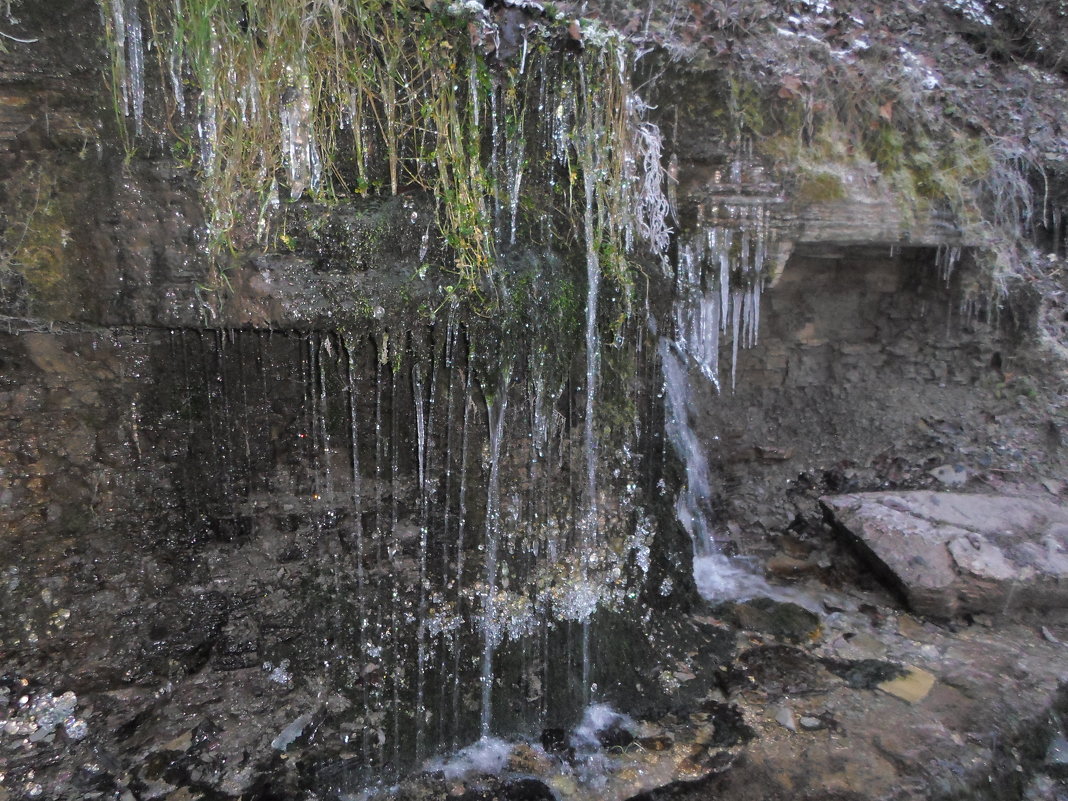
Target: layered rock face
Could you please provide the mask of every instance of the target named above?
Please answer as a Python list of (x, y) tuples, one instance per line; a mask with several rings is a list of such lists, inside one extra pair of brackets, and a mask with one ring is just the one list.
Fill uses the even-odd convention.
[[(723, 120), (746, 111), (728, 72), (662, 57), (645, 92), (661, 134), (672, 233), (663, 253), (634, 256), (642, 268), (629, 288), (594, 269), (613, 255), (582, 240), (550, 241), (527, 229), (483, 289), (498, 306), (465, 306), (443, 291), (448, 244), (436, 236), (442, 200), (413, 185), (331, 206), (298, 199), (286, 208), (285, 239), (233, 255), (223, 272), (205, 247), (205, 205), (184, 132), (152, 121), (130, 160), (119, 144), (97, 2), (14, 3), (6, 22), (19, 37), (0, 52), (0, 168), (5, 249), (0, 267), (0, 650), (3, 654), (0, 798), (346, 798), (491, 733), (561, 746), (513, 768), (561, 797), (603, 788), (579, 766), (638, 750), (673, 753), (672, 768), (613, 787), (617, 798), (683, 777), (707, 783), (669, 792), (857, 797), (943, 798), (1013, 772), (1011, 752), (1061, 700), (1058, 628), (1038, 642), (1023, 624), (961, 636), (897, 611), (822, 527), (819, 497), (897, 578), (914, 613), (939, 618), (1061, 605), (1063, 531), (992, 527), (996, 513), (1060, 516), (1064, 387), (1033, 335), (1035, 321), (1056, 305), (1017, 286), (1011, 295), (990, 294), (980, 253), (941, 208), (917, 207), (866, 168), (834, 162), (787, 179)], [(704, 546), (747, 555), (756, 573), (772, 555), (791, 579), (822, 581), (818, 593), (856, 581), (873, 595), (809, 603), (819, 620), (803, 632), (750, 612), (711, 611), (696, 595), (691, 563)], [(709, 470), (700, 545), (677, 511), (694, 480), (673, 442), (664, 396), (666, 351), (683, 366), (687, 418)], [(1045, 501), (972, 496), (837, 494), (938, 488), (930, 469), (962, 463), (973, 490), (1049, 481)], [(581, 741), (568, 734), (593, 702), (609, 702), (655, 728)], [(1021, 692), (1003, 744), (991, 740), (1002, 712), (984, 704), (998, 689), (994, 667), (972, 670), (990, 652)], [(929, 706), (912, 706), (883, 688), (902, 667), (935, 677)], [(541, 9), (503, 2), (489, 11), (510, 36), (545, 18)], [(1051, 216), (1039, 225), (1057, 260), (1064, 241)], [(563, 59), (592, 35), (563, 25)], [(410, 793), (463, 795), (437, 778)], [(873, 735), (888, 719), (923, 736)], [(865, 610), (873, 603), (898, 624), (892, 635)], [(501, 163), (526, 163), (497, 139)], [(499, 209), (502, 231), (524, 210)], [(138, 3), (116, 4), (133, 20)], [(150, 86), (147, 107), (165, 102)]]

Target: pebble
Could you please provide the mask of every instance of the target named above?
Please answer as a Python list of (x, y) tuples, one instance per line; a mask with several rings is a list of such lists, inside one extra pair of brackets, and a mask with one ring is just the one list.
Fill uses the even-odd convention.
[(777, 708), (774, 714), (775, 721), (788, 730), (792, 732), (797, 732), (797, 725), (793, 711), (789, 706), (784, 705)]
[(955, 487), (964, 485), (969, 480), (969, 473), (962, 465), (958, 464), (951, 465), (947, 464), (938, 467), (928, 471), (930, 475), (944, 485)]

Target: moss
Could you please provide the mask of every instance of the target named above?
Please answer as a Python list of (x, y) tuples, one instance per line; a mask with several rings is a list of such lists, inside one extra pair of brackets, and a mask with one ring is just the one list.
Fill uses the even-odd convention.
[(798, 202), (807, 205), (832, 202), (846, 197), (846, 191), (842, 179), (834, 173), (826, 171), (816, 171), (802, 174), (795, 191), (795, 196)]
[(72, 270), (72, 240), (79, 198), (78, 191), (60, 191), (59, 187), (79, 187), (81, 182), (69, 170), (51, 163), (28, 163), (7, 180), (5, 190), (10, 200), (11, 214), (4, 219), (0, 248), (0, 271), (20, 275), (29, 293), (28, 300), (37, 312), (47, 309), (54, 312), (70, 313), (76, 310), (81, 287), (80, 276)]
[(906, 222), (936, 206), (951, 212), (962, 227), (976, 228), (991, 210), (982, 208), (980, 193), (998, 165), (988, 142), (981, 136), (956, 130), (947, 121), (932, 121), (895, 95), (893, 86), (883, 85), (867, 92), (854, 81), (816, 80), (786, 84), (733, 75), (722, 78), (729, 88), (723, 103), (724, 113), (737, 118), (725, 128), (754, 135), (755, 150), (785, 177), (794, 177), (795, 197), (802, 205), (843, 199), (846, 189), (835, 176), (834, 165), (865, 172), (873, 164), (897, 198)]
[[(765, 116), (768, 105), (766, 100), (764, 91), (753, 82), (742, 80), (733, 75), (728, 78), (728, 108), (735, 133), (734, 140), (738, 141), (744, 136), (760, 135), (764, 133), (768, 123)], [(781, 122), (777, 127), (782, 129)]]
[(872, 130), (863, 138), (863, 147), (866, 154), (879, 168), (885, 174), (893, 173), (902, 169), (905, 165), (905, 140), (901, 132), (889, 123), (882, 123)]

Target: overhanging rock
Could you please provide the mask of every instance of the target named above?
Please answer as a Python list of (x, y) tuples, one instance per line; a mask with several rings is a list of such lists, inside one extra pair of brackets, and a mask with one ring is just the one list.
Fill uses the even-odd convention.
[(989, 494), (964, 494), (917, 491), (864, 493), (820, 498), (826, 515), (839, 531), (844, 532), (888, 579), (900, 589), (914, 612), (935, 617), (950, 617), (967, 613), (1016, 614), (1035, 609), (1068, 608), (1068, 509), (1057, 503), (1041, 499)]

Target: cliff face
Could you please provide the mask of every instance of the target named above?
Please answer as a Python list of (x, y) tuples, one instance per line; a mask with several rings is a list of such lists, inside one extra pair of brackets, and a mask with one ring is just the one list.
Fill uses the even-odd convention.
[[(1065, 212), (1068, 208), (1068, 87), (1055, 9), (946, 3), (862, 4), (607, 3), (582, 12), (504, 1), (448, 18), (489, 67), (475, 75), (469, 126), (483, 151), (485, 210), (501, 257), (462, 294), (447, 206), (458, 200), (418, 173), (391, 186), (384, 140), (369, 160), (372, 189), (315, 196), (290, 159), (277, 178), (296, 198), (273, 211), (270, 237), (256, 242), (253, 206), (225, 249), (208, 240), (214, 213), (191, 123), (168, 106), (167, 86), (148, 83), (143, 133), (127, 151), (119, 127), (135, 124), (110, 86), (106, 26), (148, 10), (137, 3), (41, 0), (10, 4), (0, 16), (0, 368), (0, 560), (6, 728), (0, 798), (45, 797), (277, 798), (347, 792), (489, 732), (547, 733), (573, 725), (588, 702), (607, 700), (638, 716), (680, 715), (723, 688), (709, 667), (731, 660), (736, 640), (719, 618), (677, 619), (696, 602), (690, 537), (675, 500), (690, 479), (664, 404), (665, 353), (687, 365), (686, 420), (711, 470), (710, 495), (699, 500), (711, 539), (789, 578), (813, 575), (833, 585), (855, 578), (853, 563), (830, 542), (816, 500), (824, 492), (940, 487), (947, 467), (961, 466), (969, 488), (1019, 486), (1062, 497), (1068, 472), (1062, 441), (1066, 387)], [(620, 186), (593, 180), (624, 162), (598, 161), (592, 103), (567, 105), (575, 53), (593, 54), (606, 30), (622, 31), (631, 83), (646, 104), (624, 141), (658, 157)], [(535, 28), (546, 32), (545, 79), (530, 71), (530, 97), (552, 94), (540, 117), (509, 116), (514, 98), (501, 89)], [(624, 226), (610, 212), (662, 196), (671, 236), (651, 234), (624, 258), (612, 246)], [(680, 665), (698, 655), (709, 670), (696, 677)], [(348, 163), (337, 172), (354, 187), (363, 174)]]

